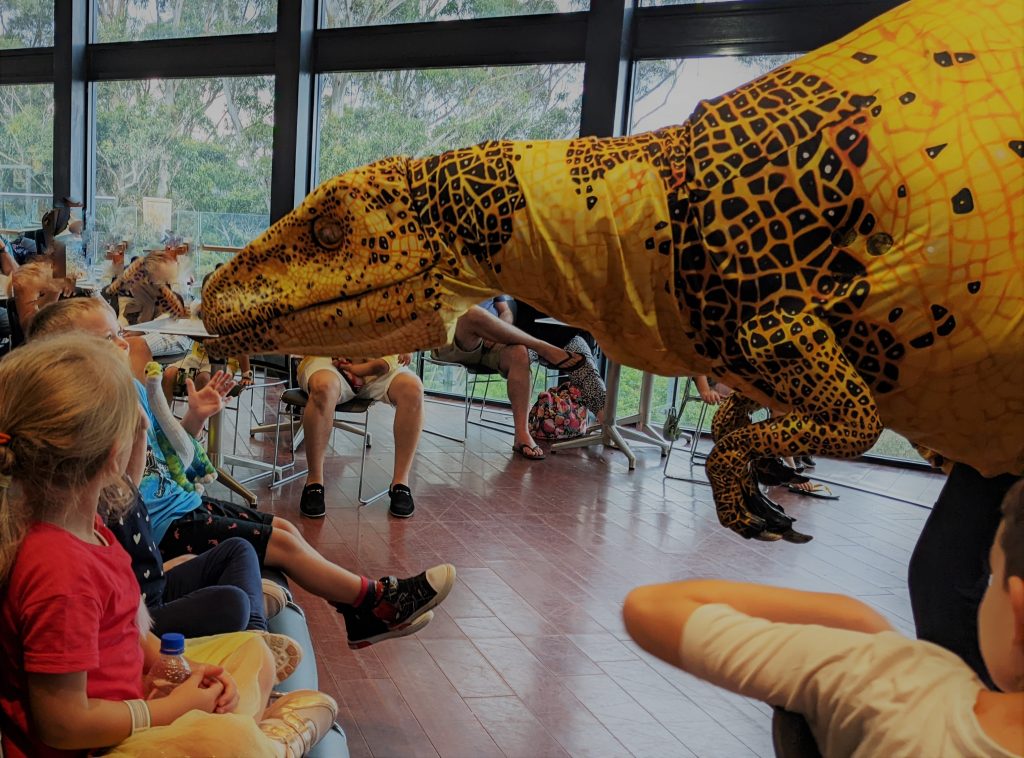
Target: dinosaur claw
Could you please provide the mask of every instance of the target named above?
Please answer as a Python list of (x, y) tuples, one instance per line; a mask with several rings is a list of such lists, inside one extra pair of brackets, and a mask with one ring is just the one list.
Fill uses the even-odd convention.
[(791, 529), (789, 529), (781, 535), (782, 539), (793, 544), (805, 544), (813, 539), (813, 535), (804, 534)]
[(764, 530), (752, 536), (752, 538), (759, 541), (772, 542), (785, 538), (785, 534), (780, 534), (772, 531)]

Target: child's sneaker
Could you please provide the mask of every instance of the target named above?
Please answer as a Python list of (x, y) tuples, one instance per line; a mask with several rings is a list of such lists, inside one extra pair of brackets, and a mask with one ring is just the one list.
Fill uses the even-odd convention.
[(268, 632), (260, 632), (264, 642), (272, 653), (275, 663), (275, 681), (279, 684), (289, 677), (297, 668), (303, 657), (303, 650), (297, 641), (285, 635)]
[(337, 714), (337, 703), (327, 694), (311, 690), (299, 690), (283, 695), (266, 709), (258, 727), (267, 737), (283, 746), (285, 758), (299, 758), (304, 755), (323, 738), (333, 725)]
[(456, 574), (455, 567), (450, 564), (440, 564), (412, 578), (402, 579), (387, 576), (372, 584), (363, 603), (358, 607), (340, 604), (335, 606), (345, 617), (349, 648), (359, 649), (384, 640), (405, 636), (416, 632), (430, 620), (425, 615), (446, 598), (454, 584)]

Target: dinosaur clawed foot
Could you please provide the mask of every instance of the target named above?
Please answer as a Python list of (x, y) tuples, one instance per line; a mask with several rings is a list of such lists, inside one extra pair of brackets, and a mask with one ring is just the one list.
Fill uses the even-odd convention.
[(763, 541), (776, 541), (780, 539), (795, 544), (802, 544), (810, 541), (814, 537), (798, 532), (792, 528), (795, 519), (786, 515), (782, 507), (763, 494), (758, 488), (754, 486), (753, 490), (743, 494), (744, 504), (748, 512), (765, 523), (761, 532), (750, 536)]

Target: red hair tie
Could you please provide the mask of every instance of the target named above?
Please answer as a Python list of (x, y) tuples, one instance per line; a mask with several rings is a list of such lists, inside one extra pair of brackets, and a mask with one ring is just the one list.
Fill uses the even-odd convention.
[(6, 433), (0, 432), (0, 446), (7, 445), (11, 440), (11, 436)]

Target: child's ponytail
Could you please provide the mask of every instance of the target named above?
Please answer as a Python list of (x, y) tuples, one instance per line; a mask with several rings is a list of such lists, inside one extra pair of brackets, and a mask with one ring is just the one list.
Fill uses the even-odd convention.
[(9, 495), (9, 490), (13, 483), (13, 473), (15, 469), (15, 454), (12, 448), (13, 439), (5, 432), (0, 431), (0, 587), (5, 584), (27, 526), (27, 520), (21, 510)]

